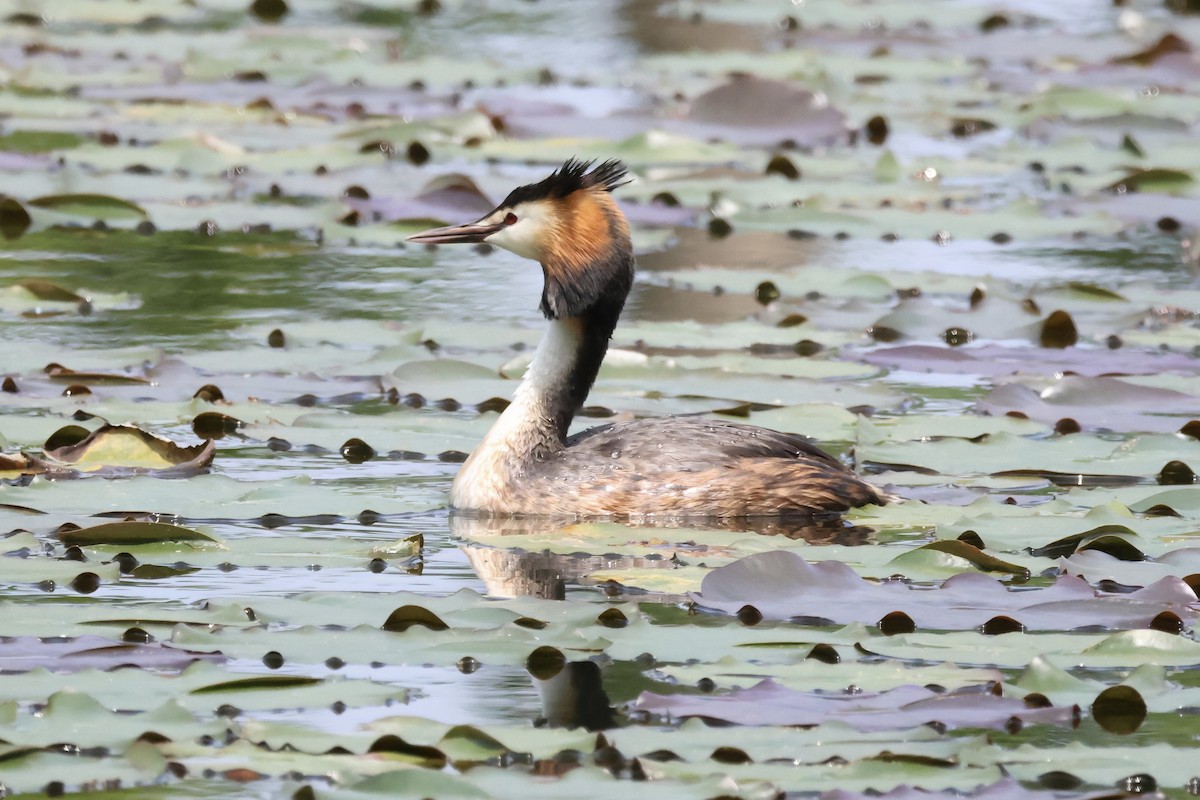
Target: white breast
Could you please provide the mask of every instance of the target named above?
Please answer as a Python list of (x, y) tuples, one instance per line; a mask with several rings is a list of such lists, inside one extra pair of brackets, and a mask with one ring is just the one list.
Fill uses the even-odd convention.
[(451, 487), (450, 500), (452, 508), (497, 513), (517, 513), (528, 509), (514, 507), (511, 489), (532, 462), (533, 454), (559, 443), (550, 406), (567, 389), (581, 336), (581, 323), (573, 319), (560, 319), (551, 322), (511, 403), (461, 468)]

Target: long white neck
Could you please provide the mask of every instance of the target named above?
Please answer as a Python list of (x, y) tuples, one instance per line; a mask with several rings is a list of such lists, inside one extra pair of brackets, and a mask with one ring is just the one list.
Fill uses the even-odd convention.
[(577, 381), (586, 380), (585, 394), (596, 374), (582, 375), (578, 372), (580, 351), (584, 336), (584, 322), (577, 318), (552, 320), (512, 401), (462, 467), (451, 488), (450, 499), (454, 508), (499, 511), (506, 509), (497, 507), (514, 481), (533, 465), (563, 450), (567, 429), (581, 399)]

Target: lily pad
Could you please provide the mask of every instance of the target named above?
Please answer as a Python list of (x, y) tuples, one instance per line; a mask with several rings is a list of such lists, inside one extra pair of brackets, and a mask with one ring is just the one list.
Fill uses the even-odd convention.
[(60, 530), (57, 535), (60, 541), (65, 545), (87, 546), (108, 545), (132, 546), (170, 542), (215, 542), (212, 536), (180, 526), (154, 522), (127, 522), (110, 523), (76, 530)]
[(1077, 711), (1070, 707), (1029, 708), (1021, 699), (1003, 697), (976, 689), (940, 693), (923, 687), (905, 686), (877, 694), (865, 693), (825, 696), (791, 690), (767, 679), (750, 688), (715, 697), (694, 697), (645, 693), (639, 696), (635, 707), (648, 712), (673, 717), (700, 716), (737, 724), (796, 725), (816, 725), (837, 719), (864, 730), (882, 730), (892, 726), (905, 728), (920, 724), (937, 723), (948, 728), (967, 727), (971, 728), (1004, 727), (1014, 717), (1024, 722), (1070, 726)]
[(1188, 619), (1194, 618), (1195, 593), (1179, 578), (1168, 578), (1129, 595), (1099, 596), (1083, 581), (1063, 576), (1048, 588), (1014, 592), (995, 579), (971, 572), (952, 577), (935, 590), (920, 591), (897, 583), (871, 584), (836, 560), (811, 564), (791, 552), (755, 554), (710, 572), (695, 599), (702, 607), (735, 614), (748, 605), (767, 618), (817, 617), (835, 625), (856, 622), (875, 624), (895, 611), (905, 613), (918, 627), (943, 630), (976, 628), (999, 614), (1018, 620), (1029, 630), (1071, 628), (1077, 613), (1087, 613), (1092, 623), (1115, 629), (1142, 627), (1165, 609)]
[(20, 202), (10, 197), (0, 198), (0, 236), (7, 240), (13, 240), (19, 238), (32, 225), (32, 219), (28, 212)]
[(119, 220), (144, 218), (147, 212), (137, 204), (120, 198), (96, 194), (64, 194), (60, 195), (50, 195), (29, 199), (28, 205), (38, 208), (55, 211), (66, 214), (91, 217), (97, 219), (108, 219)]
[(215, 448), (211, 440), (191, 447), (180, 447), (171, 440), (155, 436), (132, 426), (106, 426), (98, 428), (77, 444), (46, 451), (45, 456), (53, 466), (75, 470), (86, 473), (113, 474), (119, 473), (158, 472), (192, 473), (205, 469), (214, 460)]
[(165, 671), (172, 670), (177, 671), (199, 660), (219, 663), (224, 660), (220, 653), (193, 652), (162, 644), (131, 644), (118, 642), (96, 636), (85, 636), (63, 641), (44, 641), (27, 636), (0, 642), (0, 661), (5, 672), (25, 672), (36, 669), (48, 669), (58, 672), (96, 669), (109, 670), (130, 665)]

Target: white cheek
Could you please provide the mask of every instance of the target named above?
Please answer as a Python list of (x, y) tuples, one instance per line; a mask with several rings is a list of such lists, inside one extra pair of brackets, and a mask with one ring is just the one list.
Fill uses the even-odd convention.
[(517, 222), (488, 237), (487, 241), (523, 257), (541, 262), (543, 255), (543, 248), (547, 235), (556, 225), (550, 208), (544, 203), (521, 203), (509, 211), (518, 217)]
[(530, 221), (522, 219), (516, 223), (501, 230), (487, 238), (487, 242), (503, 248), (523, 257), (535, 260), (540, 260), (540, 251), (537, 244), (535, 233), (536, 226)]

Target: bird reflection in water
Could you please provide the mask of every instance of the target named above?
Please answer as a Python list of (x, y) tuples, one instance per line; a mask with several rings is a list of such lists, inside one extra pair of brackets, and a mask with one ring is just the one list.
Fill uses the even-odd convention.
[[(487, 586), (487, 594), (496, 597), (533, 596), (562, 601), (569, 585), (586, 585), (590, 574), (603, 570), (669, 570), (678, 564), (669, 550), (665, 555), (631, 555), (579, 553), (556, 553), (503, 547), (504, 536), (555, 536), (580, 523), (546, 518), (478, 517), (451, 514), (450, 527), (476, 573)], [(562, 651), (544, 645), (529, 654), (526, 667), (541, 700), (541, 724), (556, 728), (583, 728), (589, 730), (604, 730), (620, 724), (604, 688), (604, 670), (596, 661), (568, 661)], [(691, 521), (691, 530), (725, 530), (737, 533), (779, 536), (816, 545), (865, 545), (873, 531), (835, 519), (815, 519), (811, 517), (748, 517)], [(652, 523), (619, 523), (630, 530), (630, 539), (664, 539), (678, 541), (678, 552), (688, 553), (689, 530), (684, 519), (661, 519)], [(621, 588), (616, 593), (633, 594), (637, 591)]]
[(533, 596), (549, 599), (563, 599), (569, 586), (589, 585), (588, 575), (603, 570), (673, 569), (680, 564), (677, 558), (688, 559), (688, 528), (695, 530), (719, 530), (781, 537), (810, 544), (854, 546), (868, 543), (873, 532), (870, 528), (851, 525), (838, 518), (821, 519), (808, 516), (773, 516), (692, 520), (673, 518), (618, 523), (630, 529), (630, 540), (662, 538), (669, 532), (678, 545), (675, 552), (668, 548), (638, 556), (591, 553), (556, 553), (549, 550), (530, 550), (502, 547), (502, 537), (546, 535), (552, 537), (578, 524), (596, 524), (545, 518), (478, 517), (452, 513), (449, 527), (479, 578), (486, 584), (488, 595), (495, 597)]
[(563, 653), (556, 648), (545, 646), (536, 649), (527, 659), (526, 667), (540, 696), (543, 716), (534, 724), (542, 726), (585, 729), (591, 731), (608, 729), (617, 726), (617, 719), (603, 685), (601, 666), (595, 661), (567, 661)]
[[(615, 554), (559, 553), (499, 547), (505, 536), (554, 536), (575, 525), (590, 523), (542, 518), (480, 517), (452, 513), (449, 527), (491, 597), (532, 596), (549, 599), (564, 599), (568, 585), (586, 585), (590, 574), (603, 570), (673, 569), (678, 563), (669, 551), (665, 555), (629, 556)], [(591, 660), (569, 661), (559, 649), (544, 646), (534, 650), (525, 665), (540, 698), (543, 714), (536, 724), (554, 727), (606, 730), (620, 724), (605, 690), (601, 664)], [(775, 536), (813, 544), (859, 545), (868, 543), (872, 530), (835, 519), (774, 516), (757, 518), (714, 518), (691, 522), (693, 530), (717, 530)], [(686, 519), (665, 519), (652, 522), (620, 523), (630, 529), (630, 539), (671, 537), (686, 556), (689, 538)], [(629, 589), (619, 588), (614, 593), (633, 593)]]

